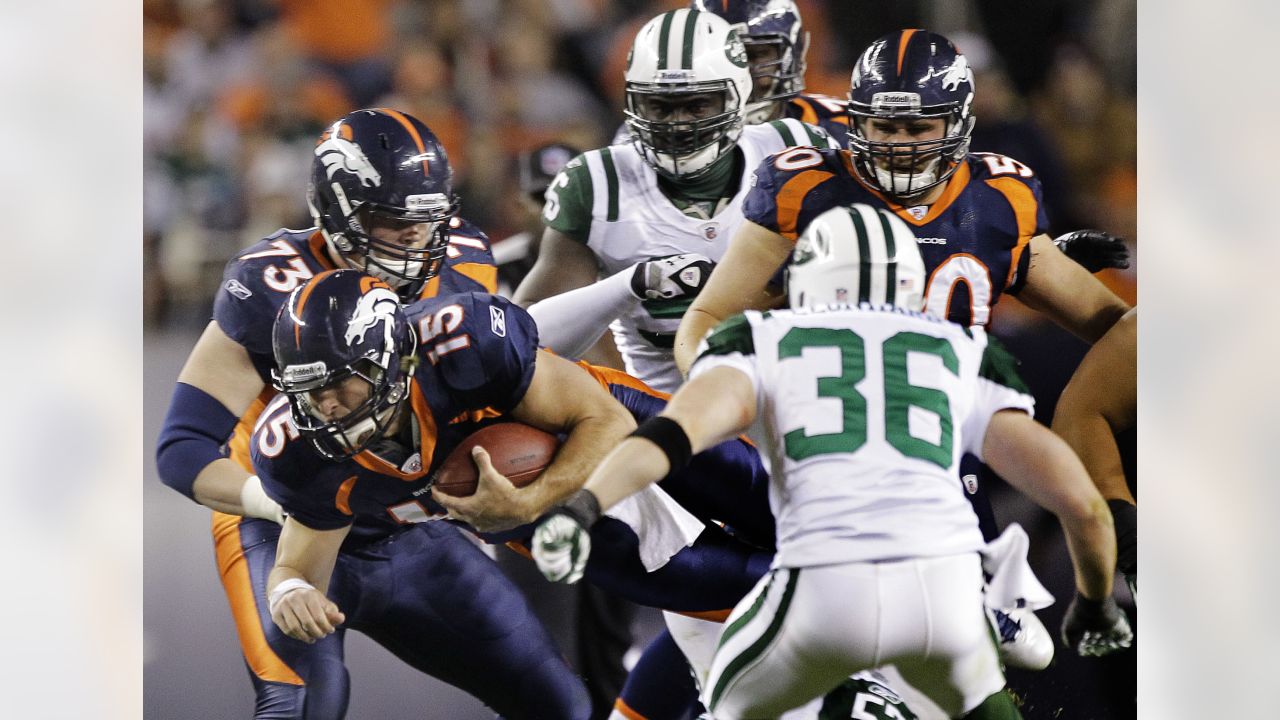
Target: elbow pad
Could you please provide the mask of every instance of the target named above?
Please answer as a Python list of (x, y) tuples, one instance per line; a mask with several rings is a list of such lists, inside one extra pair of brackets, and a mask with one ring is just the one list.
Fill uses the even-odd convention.
[(201, 471), (213, 461), (226, 457), (222, 447), (234, 430), (238, 420), (223, 404), (199, 388), (179, 381), (173, 393), (170, 406), (158, 438), (156, 460), (158, 473), (163, 483), (194, 500), (193, 484)]

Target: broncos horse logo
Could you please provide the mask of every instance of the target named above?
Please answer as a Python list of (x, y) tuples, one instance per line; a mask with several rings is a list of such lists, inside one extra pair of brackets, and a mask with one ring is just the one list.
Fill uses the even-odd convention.
[(381, 182), (381, 175), (372, 165), (358, 145), (347, 139), (337, 136), (330, 136), (315, 147), (315, 153), (326, 168), (327, 178), (331, 179), (339, 169), (356, 176), (364, 187), (378, 187)]
[(384, 352), (379, 364), (385, 367), (389, 360), (387, 356), (395, 345), (393, 331), (395, 320), (395, 312), (399, 305), (399, 299), (395, 293), (380, 282), (362, 295), (349, 321), (344, 339), (349, 346), (365, 342), (365, 334), (381, 322), (384, 336)]

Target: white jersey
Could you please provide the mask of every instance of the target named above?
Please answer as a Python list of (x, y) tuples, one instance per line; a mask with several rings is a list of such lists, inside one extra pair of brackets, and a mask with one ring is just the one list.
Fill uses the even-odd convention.
[(819, 310), (748, 312), (723, 323), (706, 340), (690, 377), (724, 364), (746, 372), (755, 386), (759, 410), (756, 429), (772, 462), (770, 500), (777, 523), (778, 549), (774, 566), (791, 567), (948, 555), (979, 550), (984, 544), (976, 516), (959, 486), (957, 469), (963, 452), (981, 456), (987, 425), (995, 411), (1012, 408), (1032, 413), (1034, 401), (1016, 375), (1015, 361), (994, 339), (933, 316), (885, 307), (835, 305)]
[[(571, 208), (567, 197), (580, 197), (583, 190), (561, 191), (572, 182), (582, 182), (571, 172), (581, 160), (589, 171), (590, 227), (586, 242), (601, 264), (601, 277), (612, 275), (639, 262), (656, 257), (697, 252), (717, 262), (724, 254), (730, 240), (743, 221), (742, 203), (754, 179), (754, 171), (767, 156), (796, 145), (816, 144), (825, 147), (837, 147), (822, 129), (791, 119), (744, 127), (738, 146), (744, 154), (743, 174), (736, 194), (710, 220), (687, 216), (658, 188), (658, 176), (630, 143), (590, 151), (574, 161), (551, 185), (543, 218), (554, 228), (561, 213), (586, 213), (587, 207)], [(645, 301), (611, 326), (617, 347), (625, 359), (627, 372), (657, 389), (672, 392), (683, 382), (673, 358), (674, 335), (691, 300), (679, 301)]]

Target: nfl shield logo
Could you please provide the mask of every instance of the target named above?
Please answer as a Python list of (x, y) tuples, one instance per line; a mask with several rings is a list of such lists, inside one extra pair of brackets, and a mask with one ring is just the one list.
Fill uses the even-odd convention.
[(706, 240), (711, 241), (715, 239), (718, 235), (718, 224), (713, 223), (705, 225), (701, 229)]

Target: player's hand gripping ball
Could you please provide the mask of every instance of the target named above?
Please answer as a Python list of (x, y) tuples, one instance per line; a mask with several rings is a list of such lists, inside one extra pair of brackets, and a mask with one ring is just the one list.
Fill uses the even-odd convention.
[(487, 451), (494, 469), (509, 479), (514, 486), (523, 487), (533, 482), (551, 462), (560, 444), (556, 436), (531, 426), (515, 422), (505, 422), (486, 427), (470, 435), (452, 451), (439, 468), (433, 486), (441, 493), (458, 497), (465, 497), (475, 494), (479, 474), (471, 450), (478, 445)]

